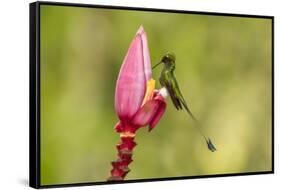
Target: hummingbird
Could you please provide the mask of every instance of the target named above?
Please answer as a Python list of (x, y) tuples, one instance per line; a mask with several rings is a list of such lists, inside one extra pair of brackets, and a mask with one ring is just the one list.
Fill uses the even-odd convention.
[(162, 64), (164, 65), (160, 76), (159, 81), (162, 87), (165, 87), (169, 94), (173, 103), (173, 104), (177, 110), (181, 110), (184, 108), (189, 115), (196, 124), (198, 130), (202, 137), (203, 137), (207, 144), (208, 149), (213, 152), (217, 150), (216, 149), (211, 140), (202, 131), (200, 123), (193, 114), (187, 105), (187, 104), (181, 92), (176, 78), (174, 73), (175, 69), (175, 61), (176, 59), (175, 54), (171, 53), (166, 53), (162, 58), (160, 62), (155, 65), (154, 65), (152, 69), (156, 68), (158, 65)]

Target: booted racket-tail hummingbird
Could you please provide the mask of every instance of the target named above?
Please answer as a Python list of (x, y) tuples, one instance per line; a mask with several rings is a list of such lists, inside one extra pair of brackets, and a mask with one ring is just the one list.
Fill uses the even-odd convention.
[(160, 76), (159, 81), (162, 87), (165, 87), (169, 94), (174, 105), (177, 110), (181, 110), (184, 108), (191, 117), (193, 121), (194, 121), (199, 132), (205, 140), (207, 144), (209, 150), (213, 152), (217, 150), (216, 149), (209, 137), (206, 136), (203, 132), (201, 128), (200, 122), (196, 119), (187, 105), (187, 104), (180, 90), (178, 83), (174, 74), (175, 68), (175, 61), (176, 59), (174, 54), (172, 53), (166, 53), (162, 58), (160, 62), (154, 66), (153, 65), (153, 69), (159, 65), (162, 64), (164, 65)]

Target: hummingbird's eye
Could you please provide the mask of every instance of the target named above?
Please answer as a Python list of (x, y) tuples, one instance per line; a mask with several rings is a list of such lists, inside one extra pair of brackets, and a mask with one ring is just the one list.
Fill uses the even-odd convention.
[(162, 57), (162, 61), (167, 62), (171, 62), (171, 61), (175, 62), (175, 55), (172, 53), (168, 53), (166, 54)]
[(171, 61), (175, 61), (175, 55), (172, 53), (168, 53), (167, 55), (167, 59), (169, 59)]

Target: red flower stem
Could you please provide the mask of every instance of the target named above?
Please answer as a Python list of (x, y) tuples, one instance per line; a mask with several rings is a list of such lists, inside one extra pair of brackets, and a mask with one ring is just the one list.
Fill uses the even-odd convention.
[(115, 128), (118, 133), (120, 133), (121, 142), (120, 143), (116, 145), (116, 147), (118, 151), (117, 159), (116, 160), (111, 162), (111, 164), (113, 168), (111, 171), (111, 175), (108, 179), (108, 181), (117, 181), (124, 180), (125, 177), (130, 170), (128, 166), (133, 160), (132, 161), (133, 151), (134, 147), (138, 144), (134, 141), (135, 136), (135, 132), (137, 128), (138, 127), (124, 127), (119, 124)]

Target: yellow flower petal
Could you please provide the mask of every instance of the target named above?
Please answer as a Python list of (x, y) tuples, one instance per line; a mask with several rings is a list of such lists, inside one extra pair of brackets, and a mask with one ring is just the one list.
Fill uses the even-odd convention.
[(152, 99), (153, 97), (153, 95), (155, 87), (155, 80), (153, 79), (151, 79), (147, 81), (146, 90), (146, 91), (142, 104), (142, 106), (148, 101)]

